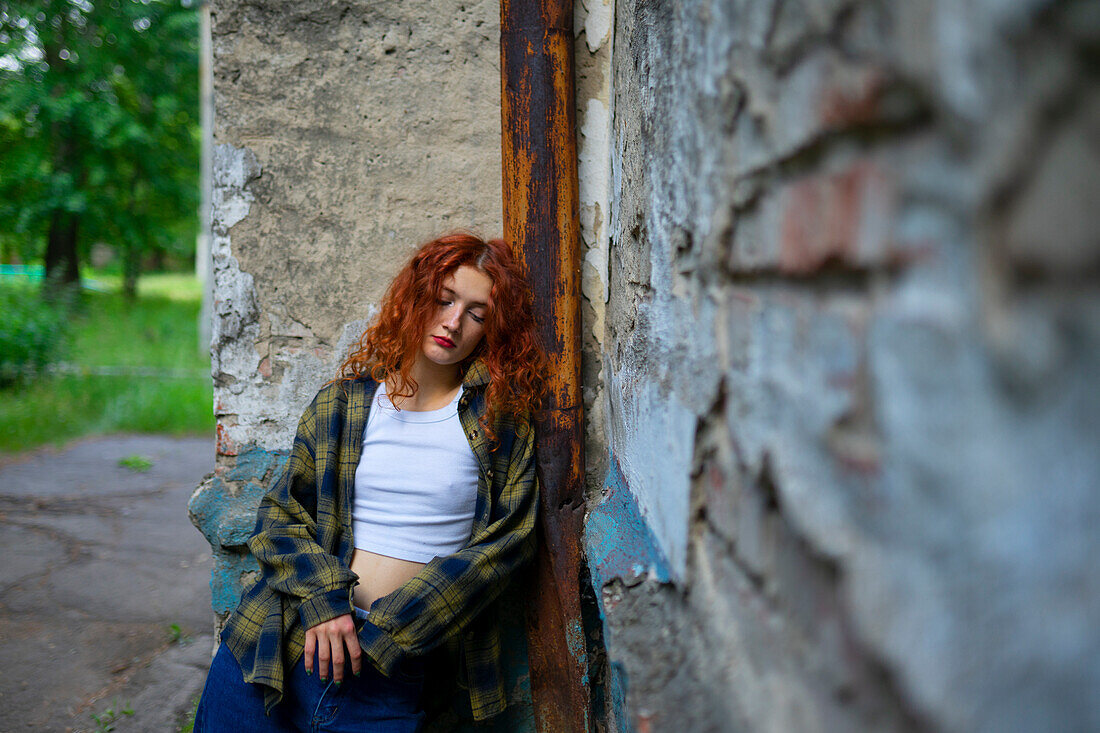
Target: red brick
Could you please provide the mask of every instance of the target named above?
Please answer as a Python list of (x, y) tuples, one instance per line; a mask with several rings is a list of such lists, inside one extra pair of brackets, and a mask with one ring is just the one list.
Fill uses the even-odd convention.
[(894, 205), (893, 180), (875, 163), (865, 158), (843, 171), (803, 179), (796, 182), (780, 194), (778, 267), (781, 271), (800, 274), (814, 271), (830, 261), (853, 265), (867, 265), (881, 260), (889, 254), (889, 229)]
[(219, 423), (216, 428), (216, 450), (218, 455), (231, 456), (235, 456), (239, 454), (239, 449), (235, 441), (230, 438), (224, 425)]
[(881, 100), (886, 80), (885, 76), (878, 70), (869, 68), (862, 68), (843, 75), (832, 83), (825, 86), (819, 102), (819, 119), (826, 128), (841, 129), (854, 125), (870, 123), (880, 118)]

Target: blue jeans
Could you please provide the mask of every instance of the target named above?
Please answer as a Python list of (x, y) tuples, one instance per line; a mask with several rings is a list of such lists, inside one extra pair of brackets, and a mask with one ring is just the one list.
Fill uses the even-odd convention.
[(222, 644), (213, 660), (195, 718), (194, 733), (309, 733), (354, 731), (372, 733), (415, 733), (421, 729), (425, 715), (420, 704), (424, 673), (422, 660), (413, 658), (406, 660), (392, 678), (383, 677), (364, 657), (360, 677), (347, 673), (341, 686), (331, 681), (322, 682), (316, 673), (306, 676), (301, 658), (288, 670), (284, 697), (267, 716), (264, 711), (263, 686), (245, 683), (239, 664), (226, 646)]

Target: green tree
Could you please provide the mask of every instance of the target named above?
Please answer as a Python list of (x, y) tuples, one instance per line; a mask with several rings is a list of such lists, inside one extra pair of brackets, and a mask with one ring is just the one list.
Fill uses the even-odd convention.
[(196, 9), (171, 0), (0, 0), (0, 234), (18, 239), (23, 259), (43, 257), (48, 281), (77, 282), (79, 263), (96, 241), (113, 245), (122, 257), (127, 292), (133, 294), (143, 255), (150, 252), (191, 253), (198, 224), (198, 175), (200, 151), (198, 69), (198, 21)]

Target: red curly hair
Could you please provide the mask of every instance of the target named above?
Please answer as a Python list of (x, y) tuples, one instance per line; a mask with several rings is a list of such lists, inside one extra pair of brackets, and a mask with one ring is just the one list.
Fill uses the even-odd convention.
[(536, 336), (531, 293), (522, 267), (502, 239), (485, 240), (464, 231), (444, 235), (423, 244), (394, 278), (381, 302), (380, 311), (341, 366), (336, 379), (344, 381), (367, 375), (379, 382), (391, 376), (397, 396), (411, 397), (419, 387), (410, 375), (431, 318), (435, 315), (444, 280), (461, 266), (470, 266), (487, 275), (492, 282), (482, 341), (459, 366), (461, 374), (479, 357), (488, 369), (490, 380), (485, 396), (487, 409), (481, 421), (487, 435), (495, 442), (492, 426), (496, 414), (520, 415), (537, 411), (545, 386), (546, 356)]

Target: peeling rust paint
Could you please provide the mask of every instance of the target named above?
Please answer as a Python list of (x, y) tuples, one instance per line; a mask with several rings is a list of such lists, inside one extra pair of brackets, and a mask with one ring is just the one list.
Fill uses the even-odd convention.
[(584, 491), (583, 412), (580, 385), (580, 247), (573, 65), (573, 10), (571, 2), (501, 1), (501, 37), (504, 234), (531, 274), (540, 334), (553, 363), (545, 409), (538, 419), (538, 469), (541, 487), (542, 533), (536, 568), (536, 590), (529, 621), (531, 683), (538, 730), (559, 733), (590, 730), (587, 658), (580, 608), (580, 539)]

